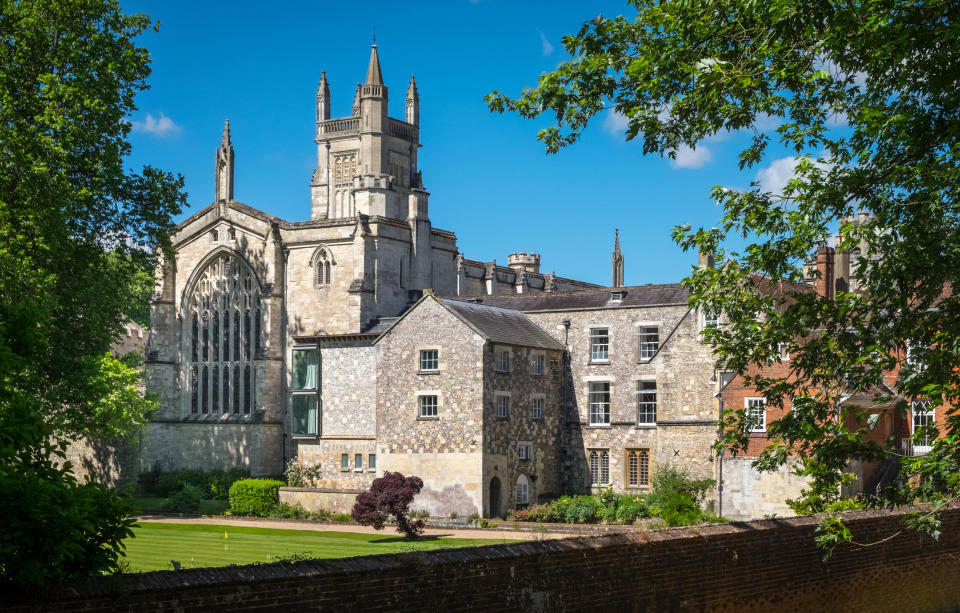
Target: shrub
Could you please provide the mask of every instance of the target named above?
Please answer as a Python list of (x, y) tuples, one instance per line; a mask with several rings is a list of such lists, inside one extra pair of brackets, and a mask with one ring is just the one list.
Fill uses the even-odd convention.
[(567, 523), (593, 523), (597, 520), (599, 512), (604, 508), (593, 496), (576, 496), (569, 499), (569, 503), (565, 504), (564, 515), (564, 521)]
[(639, 496), (634, 497), (622, 497), (618, 503), (616, 511), (616, 516), (619, 523), (626, 524), (633, 524), (639, 519), (651, 516), (651, 510), (645, 497)]
[(325, 509), (318, 509), (320, 510), (313, 511), (310, 516), (310, 519), (322, 521), (330, 520), (332, 516), (332, 512)]
[(705, 515), (701, 506), (707, 490), (715, 484), (712, 479), (691, 480), (685, 470), (669, 466), (661, 469), (654, 475), (652, 486), (653, 490), (650, 496), (650, 504), (660, 508), (659, 516), (670, 526), (690, 525), (704, 521)]
[(372, 526), (378, 530), (382, 529), (388, 517), (393, 516), (397, 525), (397, 531), (411, 538), (423, 533), (423, 520), (410, 521), (407, 516), (409, 505), (416, 494), (420, 492), (423, 486), (422, 480), (416, 476), (405, 477), (397, 472), (386, 472), (383, 477), (373, 480), (370, 491), (358, 494), (351, 515), (359, 524)]
[(321, 464), (316, 464), (312, 465), (304, 463), (300, 458), (293, 458), (288, 463), (284, 471), (284, 475), (287, 485), (291, 487), (305, 487), (303, 488), (315, 487), (322, 473)]
[(200, 512), (201, 503), (203, 499), (200, 491), (197, 487), (187, 484), (182, 489), (167, 500), (162, 507), (162, 512), (167, 513), (196, 514)]
[(285, 484), (279, 480), (261, 479), (244, 479), (236, 481), (229, 489), (230, 513), (237, 515), (266, 516), (270, 513), (272, 508), (279, 504), (279, 488)]
[(229, 491), (232, 485), (238, 480), (250, 478), (250, 473), (247, 469), (239, 468), (235, 468), (225, 471), (215, 471), (210, 474), (209, 492), (212, 499), (225, 501), (229, 500)]
[(509, 511), (507, 516), (509, 521), (534, 522), (552, 522), (557, 521), (557, 515), (551, 505), (535, 505), (522, 509)]
[[(344, 523), (351, 522), (352, 518), (350, 514), (342, 513), (333, 513), (330, 518), (335, 522), (339, 522)], [(421, 523), (420, 521), (416, 523)]]
[(273, 518), (290, 519), (307, 519), (311, 518), (311, 513), (307, 511), (300, 505), (291, 505), (284, 503), (278, 503), (271, 508), (266, 516)]

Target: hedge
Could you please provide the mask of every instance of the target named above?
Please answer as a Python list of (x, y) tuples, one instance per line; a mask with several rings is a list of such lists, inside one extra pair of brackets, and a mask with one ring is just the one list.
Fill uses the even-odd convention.
[(233, 483), (229, 490), (230, 512), (236, 515), (246, 515), (263, 517), (268, 515), (279, 502), (279, 488), (285, 484), (281, 481), (268, 479), (243, 479)]

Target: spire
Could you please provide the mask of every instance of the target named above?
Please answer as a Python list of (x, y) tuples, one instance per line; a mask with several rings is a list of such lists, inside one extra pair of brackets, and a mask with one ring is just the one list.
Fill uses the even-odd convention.
[(623, 271), (624, 267), (624, 259), (620, 249), (619, 234), (619, 230), (615, 229), (615, 244), (612, 256), (612, 287), (623, 287), (624, 277)]
[(230, 133), (230, 126), (229, 119), (226, 119), (222, 136), (220, 149), (224, 151), (232, 150), (232, 147)]
[(373, 44), (369, 63), (365, 85), (384, 85), (383, 81), (377, 49), (377, 45)]
[(353, 105), (353, 116), (359, 116), (361, 103), (360, 104), (361, 96), (361, 92), (362, 84), (357, 83)]
[(330, 91), (328, 82), (326, 76), (326, 72), (324, 69), (317, 90), (317, 122), (329, 120), (331, 116)]
[(229, 118), (225, 122), (221, 143), (216, 152), (215, 175), (215, 199), (217, 202), (227, 200), (233, 200), (234, 151), (231, 142)]
[(415, 78), (412, 74), (406, 97), (406, 122), (413, 125), (418, 125), (419, 121), (419, 96), (415, 81)]

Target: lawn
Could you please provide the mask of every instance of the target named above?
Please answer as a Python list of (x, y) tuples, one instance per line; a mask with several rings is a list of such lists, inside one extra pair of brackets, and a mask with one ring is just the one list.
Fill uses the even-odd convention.
[(126, 541), (126, 559), (133, 571), (146, 571), (170, 569), (172, 560), (178, 561), (182, 568), (221, 566), (276, 561), (277, 557), (297, 555), (313, 558), (338, 558), (372, 554), (393, 553), (515, 542), (503, 539), (481, 539), (427, 538), (411, 541), (387, 529), (378, 534), (371, 534), (325, 531), (266, 529), (257, 527), (143, 522), (134, 527), (135, 537)]

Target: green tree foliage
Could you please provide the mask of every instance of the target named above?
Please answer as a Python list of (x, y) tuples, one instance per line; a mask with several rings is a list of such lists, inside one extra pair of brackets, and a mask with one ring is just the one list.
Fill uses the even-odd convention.
[[(960, 90), (956, 86), (960, 49), (960, 5), (943, 1), (865, 0), (858, 3), (731, 0), (634, 0), (635, 17), (595, 18), (563, 41), (570, 58), (514, 99), (494, 91), (487, 99), (493, 112), (513, 111), (531, 119), (547, 113), (557, 120), (537, 136), (551, 153), (575, 142), (594, 116), (608, 108), (628, 119), (627, 138), (640, 140), (644, 153), (669, 156), (716, 133), (740, 131), (750, 138), (738, 159), (741, 171), (769, 162), (771, 142), (798, 155), (795, 176), (780, 193), (764, 192), (757, 183), (742, 191), (715, 186), (711, 194), (725, 211), (715, 230), (678, 225), (673, 237), (685, 249), (697, 247), (715, 253), (722, 267), (696, 269), (685, 282), (696, 305), (724, 312), (726, 323), (706, 332), (724, 370), (742, 374), (777, 408), (788, 398), (810, 392), (810, 397), (768, 429), (773, 440), (756, 463), (761, 469), (777, 469), (794, 453), (801, 455), (800, 472), (813, 480), (800, 503), (813, 512), (824, 511), (835, 501), (849, 460), (878, 461), (898, 457), (894, 441), (875, 441), (869, 436), (879, 411), (904, 415), (907, 399), (930, 398), (938, 405), (953, 406), (960, 390), (960, 301), (946, 290), (960, 277), (960, 180), (956, 156), (960, 150)], [(960, 418), (949, 408), (945, 426), (930, 455), (905, 459), (903, 476), (920, 475), (878, 493), (875, 504), (893, 504), (922, 499), (944, 502), (960, 492)], [(839, 291), (833, 300), (795, 289), (804, 280), (804, 261), (836, 232), (844, 250), (866, 246), (853, 265), (862, 292)], [(745, 448), (748, 421), (741, 408), (723, 414), (721, 446), (734, 451)], [(775, 360), (778, 342), (790, 346), (790, 376), (750, 375)], [(919, 358), (898, 372), (897, 395), (881, 393), (883, 374), (903, 365), (908, 344)], [(848, 221), (860, 209), (872, 218), (859, 226)], [(733, 250), (728, 239), (745, 240), (746, 248)], [(775, 291), (757, 292), (761, 282)], [(853, 394), (869, 401), (851, 403)]]
[(152, 405), (135, 395), (135, 373), (126, 365), (106, 357), (111, 341), (118, 333), (133, 292), (132, 274), (155, 264), (154, 245), (169, 250), (168, 232), (184, 201), (182, 178), (147, 167), (136, 173), (124, 167), (135, 94), (145, 88), (150, 69), (147, 50), (135, 45), (134, 39), (152, 24), (146, 15), (124, 15), (115, 0), (0, 0), (0, 201), (0, 453), (0, 511), (6, 527), (0, 539), (0, 581), (23, 586), (115, 569), (122, 538), (130, 534), (126, 508), (114, 494), (95, 484), (79, 485), (60, 458), (66, 441), (90, 434), (114, 437), (141, 422)]

